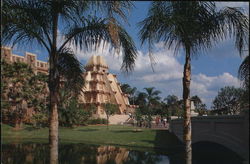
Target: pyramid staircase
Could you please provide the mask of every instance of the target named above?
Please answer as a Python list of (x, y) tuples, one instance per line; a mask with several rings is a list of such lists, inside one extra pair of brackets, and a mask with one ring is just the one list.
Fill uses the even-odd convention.
[(133, 123), (133, 119), (130, 118), (129, 115), (121, 114), (117, 114), (110, 116), (109, 120), (109, 124), (120, 125)]

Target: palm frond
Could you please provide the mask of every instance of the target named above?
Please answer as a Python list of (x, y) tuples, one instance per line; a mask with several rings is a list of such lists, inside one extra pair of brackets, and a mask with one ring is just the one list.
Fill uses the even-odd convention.
[(241, 64), (238, 71), (238, 78), (243, 81), (243, 86), (246, 87), (248, 86), (249, 88), (249, 65), (250, 63), (249, 58), (249, 54), (248, 57), (247, 55)]
[(2, 39), (3, 43), (15, 45), (17, 43), (22, 44), (27, 44), (27, 43), (31, 44), (37, 42), (42, 45), (49, 51), (50, 44), (49, 31), (51, 24), (49, 23), (51, 19), (47, 6), (44, 1), (32, 0), (22, 0), (18, 1), (14, 0), (6, 0), (3, 4), (2, 12), (3, 22), (3, 30), (2, 35), (3, 33)]
[(228, 35), (225, 33), (228, 32), (229, 34), (229, 36), (231, 36), (235, 37), (235, 46), (238, 50), (241, 56), (245, 47), (248, 46), (249, 38), (249, 20), (248, 16), (243, 14), (240, 10), (244, 10), (240, 8), (226, 7), (225, 8), (218, 12), (217, 17), (219, 27), (217, 26), (219, 28), (217, 32), (224, 33), (224, 36)]
[(121, 47), (123, 54), (123, 61), (121, 69), (125, 71), (126, 72), (133, 70), (135, 62), (135, 60), (137, 56), (137, 51), (134, 43), (132, 39), (129, 35), (121, 26), (117, 26), (117, 31), (119, 39), (120, 44), (120, 47), (117, 47), (115, 42), (113, 42), (112, 37), (109, 30), (108, 20), (95, 17), (88, 17), (82, 25), (82, 26), (75, 25), (67, 34), (66, 36), (66, 40), (61, 47), (64, 47), (64, 45), (70, 42), (81, 49), (82, 49), (86, 48), (87, 50), (93, 48), (97, 49), (96, 48), (100, 46), (101, 42), (104, 41), (104, 44), (109, 43), (111, 44), (111, 49), (116, 48), (120, 49)]
[(65, 87), (70, 90), (77, 94), (81, 92), (83, 87), (84, 87), (84, 79), (83, 77), (84, 69), (82, 65), (78, 60), (74, 54), (70, 49), (66, 48), (63, 48), (59, 53), (58, 57), (59, 57), (57, 65), (58, 71), (62, 80), (64, 81), (64, 87)]
[(169, 2), (160, 1), (152, 2), (152, 5), (148, 13), (148, 17), (142, 21), (138, 23), (141, 28), (139, 34), (142, 45), (145, 41), (149, 41), (149, 46), (156, 42), (163, 41), (168, 48), (175, 47), (175, 54), (179, 48), (182, 47), (185, 49), (190, 49), (193, 56), (198, 51), (203, 50), (207, 50), (211, 48), (213, 44), (225, 39), (229, 36), (235, 37), (235, 44), (241, 55), (244, 48), (248, 43), (249, 27), (248, 22), (248, 17), (243, 14), (238, 8), (230, 8), (228, 7), (218, 12), (214, 3), (215, 2), (200, 2), (196, 1), (190, 2), (173, 1)]
[(134, 6), (132, 2), (130, 1), (95, 1), (91, 4), (95, 5), (93, 6), (98, 8), (97, 9), (102, 11), (105, 15), (106, 13), (106, 18), (116, 18), (116, 22), (118, 19), (118, 17), (120, 17), (126, 22), (127, 22), (127, 18), (126, 16)]

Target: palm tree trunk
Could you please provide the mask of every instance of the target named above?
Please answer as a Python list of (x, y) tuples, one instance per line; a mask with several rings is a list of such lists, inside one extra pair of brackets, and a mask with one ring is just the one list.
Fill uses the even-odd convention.
[(50, 94), (51, 99), (50, 108), (50, 121), (49, 134), (50, 152), (50, 164), (57, 164), (58, 162), (58, 110), (57, 101), (58, 95), (55, 91), (51, 91)]
[(184, 121), (183, 136), (183, 140), (185, 144), (185, 156), (186, 164), (192, 164), (192, 156), (191, 137), (191, 110), (190, 95), (190, 91), (191, 73), (191, 65), (190, 50), (188, 49), (186, 49), (186, 56), (183, 75), (183, 92), (184, 110)]
[(49, 62), (50, 64), (49, 80), (50, 98), (50, 106), (49, 133), (50, 154), (50, 164), (57, 164), (58, 162), (58, 111), (59, 91), (59, 77), (56, 66), (57, 62), (57, 46), (56, 48), (57, 42), (57, 36), (58, 18), (58, 14), (56, 10), (54, 10), (53, 19), (53, 40), (51, 49)]

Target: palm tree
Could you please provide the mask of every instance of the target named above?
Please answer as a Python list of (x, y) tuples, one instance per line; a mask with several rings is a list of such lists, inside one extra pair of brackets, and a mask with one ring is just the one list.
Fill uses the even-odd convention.
[(154, 111), (153, 111), (157, 106), (158, 105), (161, 98), (160, 96), (159, 98), (159, 94), (162, 92), (158, 90), (155, 90), (155, 87), (151, 87), (149, 88), (145, 88), (143, 89), (147, 92), (145, 92), (146, 103), (144, 107), (144, 111), (145, 110), (147, 111), (145, 112), (147, 116), (148, 127), (151, 128), (152, 114), (153, 116)]
[(250, 64), (249, 58), (249, 54), (248, 57), (247, 55), (241, 64), (238, 71), (238, 78), (243, 81), (243, 87), (248, 88), (249, 88), (249, 62)]
[(164, 97), (164, 101), (166, 101), (168, 105), (172, 105), (177, 103), (178, 99), (178, 97), (174, 95), (168, 95), (165, 99)]
[(146, 96), (147, 102), (149, 105), (153, 105), (155, 102), (160, 100), (161, 99), (158, 95), (162, 92), (158, 90), (155, 90), (155, 87), (151, 87), (149, 88), (144, 88), (144, 89), (146, 92)]
[(183, 76), (183, 96), (185, 113), (184, 116), (184, 133), (183, 137), (186, 147), (186, 161), (190, 164), (192, 161), (191, 136), (190, 102), (191, 65), (191, 56), (194, 56), (199, 50), (206, 50), (212, 47), (213, 44), (232, 36), (235, 36), (235, 45), (241, 55), (243, 49), (248, 41), (248, 26), (249, 21), (247, 16), (243, 14), (239, 8), (226, 7), (220, 10), (217, 10), (214, 2), (208, 2), (194, 1), (190, 2), (172, 1), (160, 1), (156, 2), (153, 2), (149, 10), (147, 18), (140, 22), (141, 29), (140, 32), (140, 37), (143, 45), (144, 41), (148, 41), (149, 49), (151, 54), (152, 45), (154, 42), (163, 41), (168, 48), (174, 47), (176, 53), (182, 47), (185, 51), (185, 60)]
[(247, 55), (241, 64), (238, 71), (238, 78), (243, 81), (244, 94), (243, 93), (242, 100), (242, 104), (241, 108), (248, 109), (249, 107), (249, 65), (250, 63), (249, 58), (249, 54), (248, 57)]
[[(7, 43), (23, 45), (29, 43), (37, 43), (47, 50), (49, 57), (49, 85), (50, 103), (49, 107), (50, 115), (49, 137), (50, 145), (50, 163), (58, 163), (58, 112), (59, 92), (61, 76), (60, 75), (60, 66), (66, 64), (60, 61), (60, 56), (72, 56), (74, 55), (68, 47), (70, 43), (75, 45), (81, 49), (88, 49), (95, 45), (95, 48), (103, 41), (111, 43), (111, 46), (118, 50), (122, 47), (123, 59), (122, 69), (126, 71), (132, 70), (136, 56), (136, 49), (131, 38), (125, 30), (120, 26), (118, 21), (114, 18), (118, 16), (125, 18), (124, 9), (130, 8), (131, 3), (127, 1), (116, 2), (112, 1), (99, 2), (93, 1), (71, 0), (64, 1), (56, 0), (21, 0), (17, 1), (11, 0), (5, 0), (2, 8), (3, 42)], [(81, 82), (78, 86), (83, 86), (83, 79), (81, 79), (81, 74), (83, 70), (76, 65), (72, 63), (71, 64), (77, 71), (64, 74), (64, 79), (75, 81), (75, 78)], [(100, 9), (107, 14), (108, 18), (99, 18), (96, 16), (89, 16), (91, 6), (98, 6), (98, 10)], [(63, 40), (59, 40), (59, 36), (62, 36)]]
[(132, 88), (130, 85), (125, 83), (126, 84), (122, 84), (121, 87), (122, 92), (129, 95), (129, 100), (130, 104), (133, 104), (134, 106), (135, 102), (135, 95), (137, 88), (135, 87)]

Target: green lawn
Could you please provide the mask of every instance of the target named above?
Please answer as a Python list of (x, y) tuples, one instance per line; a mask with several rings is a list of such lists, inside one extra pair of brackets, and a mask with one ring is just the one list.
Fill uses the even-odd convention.
[[(65, 128), (59, 127), (59, 143), (79, 143), (96, 144), (96, 145), (100, 144), (104, 144), (122, 146), (136, 147), (147, 148), (162, 148), (167, 149), (165, 148), (175, 147), (176, 145), (180, 145), (180, 141), (171, 133), (165, 130), (158, 130), (144, 129), (143, 127), (141, 132), (133, 132), (134, 127), (129, 126), (116, 125), (112, 125), (107, 131), (106, 126), (85, 126), (73, 128)], [(24, 126), (23, 130), (15, 131), (12, 127), (8, 125), (2, 124), (2, 144), (12, 143), (35, 142), (44, 143), (48, 143), (48, 132), (49, 132), (48, 128), (35, 129), (30, 126)]]

